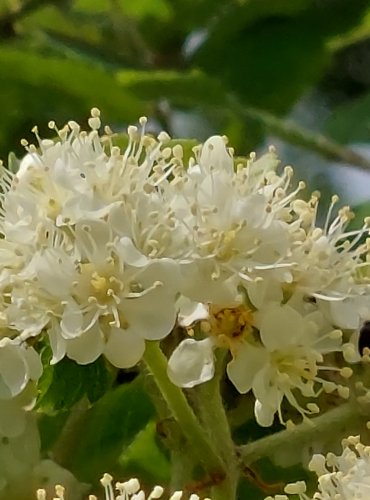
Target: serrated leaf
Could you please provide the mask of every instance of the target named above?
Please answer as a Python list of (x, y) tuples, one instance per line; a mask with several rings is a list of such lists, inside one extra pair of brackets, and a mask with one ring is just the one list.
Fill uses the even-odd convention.
[(85, 395), (91, 404), (101, 398), (110, 387), (112, 382), (112, 378), (105, 361), (103, 357), (101, 357), (91, 364), (83, 366), (78, 364), (74, 361), (64, 357), (60, 362), (55, 365), (50, 365), (51, 355), (51, 351), (49, 346), (45, 346), (41, 352), (41, 358), (43, 363), (44, 369), (43, 373), (38, 383), (38, 388), (39, 394), (37, 400), (37, 408), (45, 413), (52, 414), (59, 411), (67, 411)]

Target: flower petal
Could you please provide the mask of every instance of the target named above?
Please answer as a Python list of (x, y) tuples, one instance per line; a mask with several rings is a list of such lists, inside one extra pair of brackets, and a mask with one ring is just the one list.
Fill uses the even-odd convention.
[(63, 315), (60, 323), (62, 336), (66, 339), (74, 338), (80, 335), (83, 329), (83, 317), (82, 312), (80, 308), (76, 302), (72, 298), (67, 303), (63, 312)]
[(270, 427), (272, 424), (274, 419), (274, 415), (276, 410), (268, 405), (264, 404), (262, 404), (259, 400), (255, 400), (255, 407), (254, 409), (257, 422), (260, 426), (265, 427)]
[(212, 379), (214, 375), (213, 342), (209, 338), (199, 341), (192, 339), (186, 339), (182, 341), (172, 354), (169, 360), (167, 372), (170, 379), (174, 384), (180, 387), (189, 388)]
[(145, 340), (133, 329), (129, 329), (125, 330), (112, 326), (109, 337), (104, 350), (104, 354), (109, 361), (115, 366), (119, 368), (129, 368), (135, 365), (143, 356), (145, 349)]
[(228, 363), (227, 372), (229, 378), (239, 392), (243, 394), (248, 392), (252, 388), (255, 377), (258, 372), (268, 360), (268, 355), (265, 349), (257, 347), (246, 343), (239, 348), (233, 360)]
[(82, 365), (88, 364), (93, 362), (101, 355), (104, 350), (104, 337), (99, 325), (96, 322), (94, 326), (76, 338), (68, 340), (66, 343), (66, 350), (68, 357), (74, 360), (78, 363)]

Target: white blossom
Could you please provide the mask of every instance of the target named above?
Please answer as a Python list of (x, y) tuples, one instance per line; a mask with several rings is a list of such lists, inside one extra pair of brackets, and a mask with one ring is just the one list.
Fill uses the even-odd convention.
[[(176, 491), (171, 494), (166, 494), (164, 487), (157, 485), (151, 491), (147, 493), (141, 488), (139, 480), (135, 477), (123, 482), (116, 482), (113, 488), (113, 478), (110, 474), (105, 473), (100, 481), (105, 490), (104, 500), (153, 500), (157, 499), (178, 500), (200, 500), (200, 497), (196, 494), (185, 495), (182, 491)], [(56, 499), (65, 500), (70, 497), (70, 491), (62, 485), (55, 485), (55, 491)], [(37, 500), (47, 500), (47, 492), (43, 489), (37, 489)], [(89, 500), (98, 500), (95, 495), (89, 495)], [(204, 498), (204, 500), (212, 500), (208, 498)]]
[[(303, 300), (302, 296), (295, 295), (285, 304), (269, 301), (255, 312), (243, 306), (216, 309), (210, 305), (208, 320), (200, 322), (202, 331), (209, 335), (203, 340), (189, 339), (183, 340), (170, 356), (168, 372), (170, 379), (176, 384), (182, 387), (191, 387), (212, 378), (214, 370), (214, 361), (213, 350), (217, 348), (227, 348), (233, 357), (227, 366), (227, 375), (240, 393), (253, 392), (255, 399), (255, 415), (258, 423), (263, 426), (270, 426), (277, 412), (281, 423), (285, 423), (280, 409), (284, 398), (303, 416), (318, 413), (320, 408), (312, 401), (323, 391), (330, 392), (335, 390), (343, 397), (348, 397), (349, 389), (340, 383), (334, 383), (323, 376), (328, 370), (343, 373), (343, 382), (351, 374), (351, 370), (341, 372), (339, 368), (327, 364), (325, 354), (343, 351), (342, 332), (331, 327), (315, 304)], [(297, 399), (297, 390), (308, 400), (305, 406)]]
[[(337, 456), (333, 453), (328, 453), (326, 457), (320, 454), (314, 455), (309, 465), (310, 470), (314, 471), (317, 476), (317, 490), (311, 497), (306, 492), (306, 486), (304, 482), (300, 481), (286, 485), (285, 490), (286, 493), (296, 495), (302, 500), (364, 500), (369, 498), (370, 484), (370, 447), (361, 444), (359, 436), (350, 436), (342, 441), (342, 454)], [(288, 500), (288, 495), (279, 495), (274, 497), (277, 500)], [(272, 497), (268, 497), (264, 500), (273, 500)]]
[(0, 339), (0, 399), (8, 399), (18, 395), (25, 389), (29, 381), (35, 381), (41, 376), (42, 370), (42, 364), (38, 354), (33, 348), (23, 345), (19, 345), (16, 340), (14, 341), (7, 337), (2, 338), (4, 339)]

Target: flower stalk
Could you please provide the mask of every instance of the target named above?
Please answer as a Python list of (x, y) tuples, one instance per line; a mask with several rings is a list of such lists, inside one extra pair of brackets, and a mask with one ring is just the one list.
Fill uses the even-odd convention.
[(329, 435), (334, 437), (343, 434), (344, 429), (363, 426), (368, 418), (363, 412), (359, 404), (352, 400), (322, 414), (321, 415), (292, 428), (284, 430), (237, 448), (238, 455), (245, 465), (249, 465), (264, 457), (272, 457), (280, 449), (285, 448), (289, 453), (289, 443), (296, 449), (303, 448), (314, 441), (320, 441)]
[(187, 400), (181, 389), (173, 384), (169, 379), (167, 373), (167, 359), (161, 350), (158, 342), (147, 342), (145, 352), (143, 358), (166, 402), (174, 417), (177, 421), (182, 431), (192, 447), (193, 452), (206, 471), (211, 476), (223, 477), (225, 474), (225, 470), (223, 461), (211, 444), (209, 438), (202, 428)]

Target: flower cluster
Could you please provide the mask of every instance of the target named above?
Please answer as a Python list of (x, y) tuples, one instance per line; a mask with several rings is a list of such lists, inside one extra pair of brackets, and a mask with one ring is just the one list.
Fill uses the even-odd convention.
[[(100, 137), (100, 112), (94, 108), (89, 120), (90, 132), (82, 131), (75, 121), (58, 130), (53, 122), (49, 124), (58, 139), (42, 140), (35, 129), (38, 147), (23, 142), (28, 151), (15, 174), (1, 168), (0, 253), (1, 321), (0, 362), (0, 398), (16, 397), (41, 375), (41, 364), (31, 339), (44, 335), (49, 339), (55, 364), (66, 356), (80, 364), (89, 364), (102, 355), (117, 368), (133, 367), (143, 357), (146, 341), (163, 340), (179, 322), (191, 336), (180, 343), (170, 356), (168, 372), (172, 382), (188, 388), (213, 378), (215, 349), (226, 349), (231, 353), (226, 373), (240, 393), (254, 392), (255, 414), (260, 425), (271, 426), (276, 412), (282, 422), (281, 404), (284, 398), (303, 416), (320, 411), (312, 400), (323, 391), (349, 397), (344, 381), (351, 375), (351, 368), (331, 368), (330, 354), (341, 352), (348, 361), (356, 358), (355, 347), (342, 336), (356, 331), (369, 313), (367, 220), (361, 230), (345, 232), (353, 214), (346, 206), (334, 214), (335, 196), (322, 229), (317, 224), (318, 194), (305, 201), (297, 197), (305, 185), (301, 183), (293, 190), (291, 166), (278, 173), (278, 160), (273, 149), (257, 160), (254, 154), (238, 162), (222, 136), (210, 137), (188, 160), (181, 146), (172, 142), (165, 132), (155, 138), (145, 134), (146, 119), (140, 119), (141, 129), (128, 127), (128, 145), (123, 152), (115, 143), (115, 137), (108, 128)], [(338, 372), (330, 379), (324, 378), (329, 369)]]
[[(317, 474), (318, 479), (317, 490), (311, 498), (306, 493), (306, 485), (302, 480), (295, 483), (288, 484), (285, 488), (285, 493), (297, 495), (302, 500), (320, 500), (355, 499), (359, 500), (369, 498), (370, 482), (370, 447), (361, 444), (359, 436), (350, 436), (342, 441), (342, 454), (338, 456), (332, 453), (328, 453), (326, 457), (320, 454), (314, 455), (308, 467)], [(274, 497), (277, 500), (288, 500), (288, 495), (279, 495)], [(265, 500), (273, 500), (273, 497), (267, 497)]]
[[(163, 495), (165, 490), (162, 486), (155, 486), (147, 496), (141, 488), (138, 479), (134, 478), (124, 482), (118, 482), (114, 485), (118, 495), (115, 495), (112, 483), (113, 477), (106, 473), (101, 480), (101, 484), (103, 485), (105, 492), (105, 500), (146, 500), (164, 499)], [(54, 500), (64, 500), (65, 487), (58, 485), (55, 488), (55, 496)], [(180, 500), (185, 498), (182, 491), (175, 491), (167, 500)], [(37, 492), (37, 500), (47, 500), (47, 495), (45, 489), (39, 489)], [(191, 500), (200, 500), (199, 496), (195, 494), (191, 494), (188, 498)], [(97, 497), (93, 495), (89, 495), (89, 500), (97, 500)], [(208, 497), (203, 500), (210, 500)]]
[(34, 490), (41, 484), (51, 493), (51, 486), (62, 481), (72, 493), (68, 496), (70, 500), (78, 500), (87, 490), (87, 484), (79, 483), (72, 473), (62, 467), (50, 458), (43, 458), (41, 452), (41, 441), (37, 424), (36, 415), (31, 412), (25, 412), (23, 407), (31, 405), (35, 392), (28, 388), (22, 394), (10, 400), (1, 402), (0, 423), (0, 499), (15, 500), (30, 498), (35, 498)]

